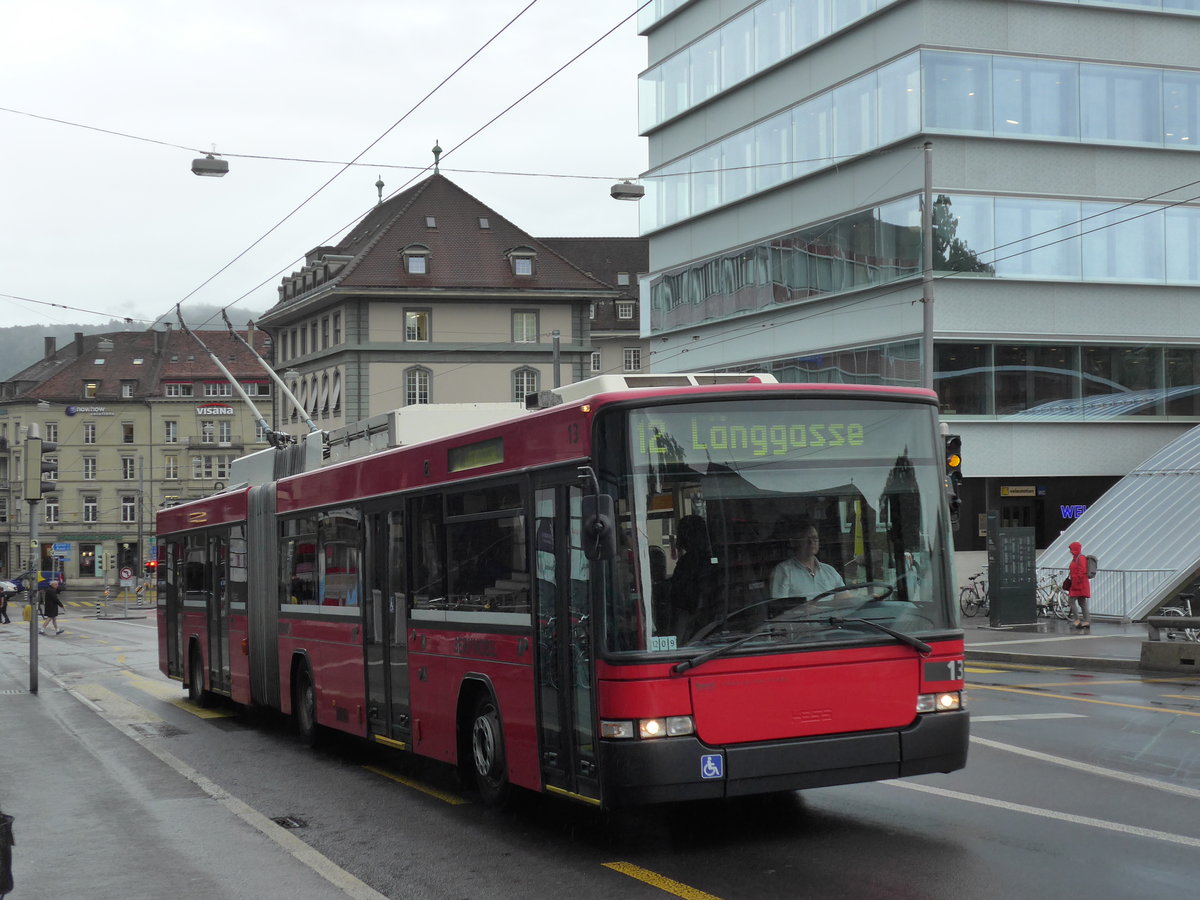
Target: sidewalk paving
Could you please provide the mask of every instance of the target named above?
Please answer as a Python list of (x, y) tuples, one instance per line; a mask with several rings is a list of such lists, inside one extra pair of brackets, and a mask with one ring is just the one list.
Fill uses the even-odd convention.
[(380, 895), (281, 828), (197, 775), (169, 754), (140, 741), (126, 729), (113, 726), (79, 695), (67, 690), (44, 667), (39, 670), (38, 694), (29, 693), (28, 658), (6, 639), (0, 667), (0, 811), (14, 817), (13, 900), (56, 900), (79, 897), (131, 900), (168, 897), (289, 899), (340, 896), (381, 899)]
[(1079, 632), (1072, 628), (1070, 622), (1057, 619), (1039, 619), (1036, 623), (993, 627), (987, 618), (963, 618), (967, 662), (1002, 662), (1014, 664), (1119, 670), (1139, 670), (1141, 666), (1142, 643), (1149, 638), (1146, 624), (1094, 621), (1089, 631)]

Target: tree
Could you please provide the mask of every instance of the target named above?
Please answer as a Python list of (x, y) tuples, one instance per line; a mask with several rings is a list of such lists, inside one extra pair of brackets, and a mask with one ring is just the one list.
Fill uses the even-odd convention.
[(994, 265), (981, 261), (975, 251), (968, 247), (965, 241), (957, 236), (958, 219), (951, 211), (951, 201), (949, 197), (940, 193), (934, 203), (932, 212), (933, 248), (933, 266), (934, 270), (961, 272), (976, 272), (995, 275)]

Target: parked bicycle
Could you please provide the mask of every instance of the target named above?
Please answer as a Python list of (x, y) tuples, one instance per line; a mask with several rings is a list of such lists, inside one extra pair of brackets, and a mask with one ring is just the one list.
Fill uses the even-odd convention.
[[(1176, 599), (1180, 606), (1165, 606), (1158, 611), (1161, 616), (1186, 616), (1190, 617), (1193, 615), (1191, 602), (1193, 594), (1180, 594)], [(1168, 629), (1165, 636), (1169, 640), (1180, 638), (1190, 641), (1200, 641), (1200, 629), (1186, 627), (1177, 629)]]
[(981, 612), (986, 616), (990, 611), (990, 597), (986, 577), (983, 571), (969, 577), (970, 584), (961, 589), (959, 601), (962, 612), (968, 617), (973, 617)]
[(1064, 620), (1068, 619), (1070, 614), (1069, 596), (1055, 576), (1051, 574), (1045, 574), (1037, 586), (1037, 615), (1048, 618), (1053, 617)]

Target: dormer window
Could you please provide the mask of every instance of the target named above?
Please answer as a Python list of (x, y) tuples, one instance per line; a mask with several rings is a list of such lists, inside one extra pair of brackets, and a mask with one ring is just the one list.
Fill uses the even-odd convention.
[(427, 228), (437, 228), (436, 216), (425, 216), (425, 223)]
[(520, 277), (532, 277), (535, 273), (535, 264), (536, 252), (530, 247), (517, 247), (506, 252), (509, 259), (513, 274)]
[(404, 269), (408, 274), (419, 275), (427, 274), (429, 270), (430, 251), (428, 247), (418, 244), (410, 244), (401, 251), (404, 262)]

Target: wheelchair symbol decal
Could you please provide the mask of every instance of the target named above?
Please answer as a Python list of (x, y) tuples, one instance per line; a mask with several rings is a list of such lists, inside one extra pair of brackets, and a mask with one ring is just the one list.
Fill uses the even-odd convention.
[(714, 779), (723, 778), (723, 757), (718, 754), (710, 754), (701, 756), (701, 777), (704, 779)]

